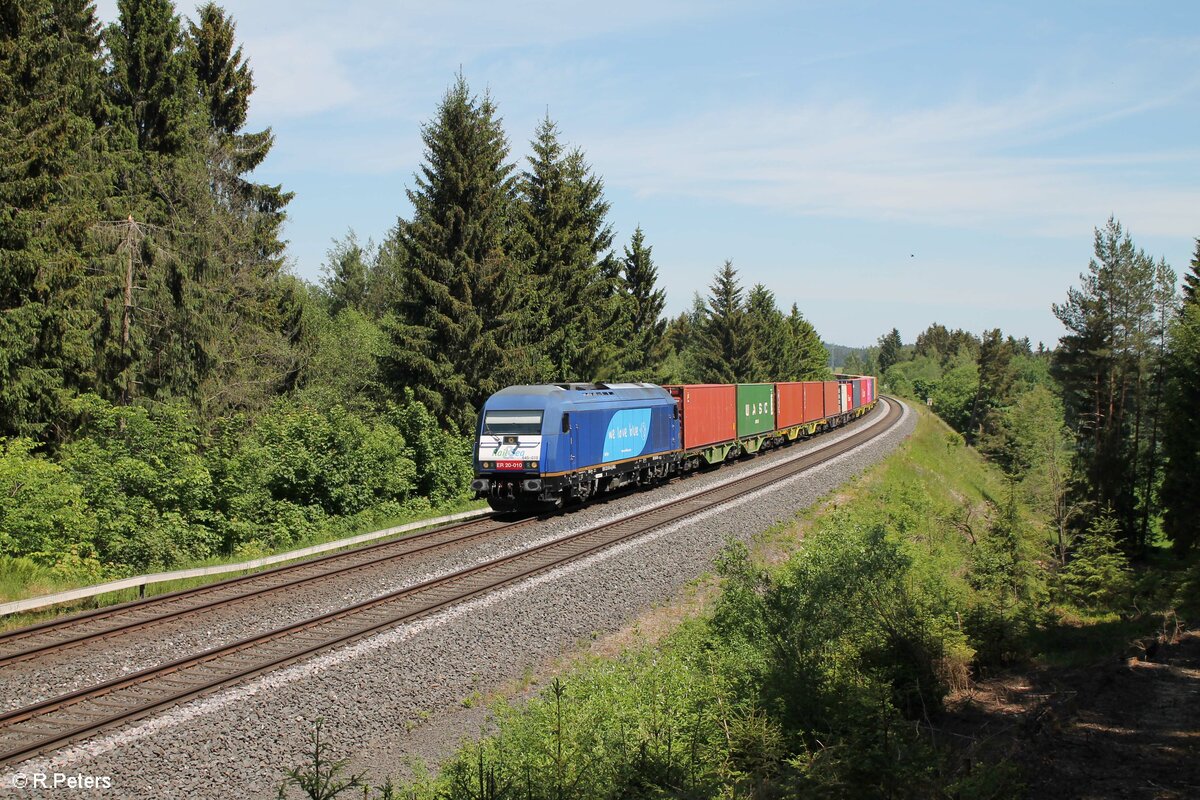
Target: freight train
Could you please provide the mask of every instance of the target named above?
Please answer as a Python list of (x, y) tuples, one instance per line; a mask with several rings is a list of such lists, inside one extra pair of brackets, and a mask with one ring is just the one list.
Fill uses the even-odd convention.
[(491, 396), (480, 410), (472, 491), (498, 511), (534, 511), (555, 508), (627, 485), (651, 485), (681, 474), (792, 442), (841, 425), (868, 412), (876, 403), (875, 378), (868, 376), (841, 376), (831, 381), (738, 384), (658, 385), (643, 383), (569, 383), (507, 387)]

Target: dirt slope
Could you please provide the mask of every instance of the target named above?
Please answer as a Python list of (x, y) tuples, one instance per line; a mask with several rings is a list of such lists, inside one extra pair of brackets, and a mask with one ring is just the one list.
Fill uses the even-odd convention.
[(972, 741), (976, 755), (1009, 760), (1020, 768), (1029, 798), (1108, 800), (1112, 798), (1167, 799), (1200, 798), (1200, 632), (1184, 632), (1172, 643), (1152, 643), (1143, 656), (1083, 670), (1042, 670), (1029, 675), (1008, 676), (983, 682), (958, 699), (947, 719), (946, 732), (962, 741)]

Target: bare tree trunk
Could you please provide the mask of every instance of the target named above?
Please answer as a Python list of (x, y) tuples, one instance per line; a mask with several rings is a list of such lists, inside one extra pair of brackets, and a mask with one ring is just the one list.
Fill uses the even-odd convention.
[(127, 222), (128, 228), (124, 245), (126, 249), (126, 266), (124, 286), (124, 304), (122, 317), (121, 338), (121, 348), (122, 356), (126, 363), (126, 380), (121, 392), (121, 405), (128, 405), (132, 392), (132, 372), (128, 367), (132, 360), (130, 350), (131, 320), (133, 304), (133, 281), (134, 271), (133, 254), (135, 222), (130, 214)]

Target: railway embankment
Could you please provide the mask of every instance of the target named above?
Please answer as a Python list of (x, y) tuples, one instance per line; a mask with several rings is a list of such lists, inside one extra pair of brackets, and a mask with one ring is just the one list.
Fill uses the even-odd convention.
[[(605, 797), (654, 788), (693, 796), (1092, 797), (1126, 796), (1185, 797), (1196, 787), (1196, 746), (1200, 738), (1200, 646), (1177, 623), (1195, 607), (1196, 571), (1164, 574), (1151, 565), (1135, 565), (1124, 575), (1126, 595), (1084, 608), (1074, 602), (1070, 575), (1052, 562), (1052, 544), (1043, 526), (1003, 477), (931, 414), (921, 411), (914, 435), (883, 461), (758, 535), (726, 546), (715, 571), (617, 630), (506, 685), (483, 711), (477, 694), (459, 711), (419, 729), (432, 757), (462, 734), (474, 734), (447, 758), (429, 762), (431, 777), (413, 780), (411, 765), (397, 761), (391, 774), (404, 777), (403, 797), (477, 796), (480, 791), (527, 796)], [(362, 779), (377, 786), (384, 778), (376, 762)]]

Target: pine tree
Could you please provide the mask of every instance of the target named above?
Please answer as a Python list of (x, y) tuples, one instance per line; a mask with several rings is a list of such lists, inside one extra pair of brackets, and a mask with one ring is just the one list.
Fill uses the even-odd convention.
[(32, 0), (0, 7), (0, 434), (62, 438), (54, 425), (64, 417), (62, 402), (72, 391), (91, 387), (93, 357), (88, 333), (96, 318), (88, 301), (93, 291), (83, 255), (87, 227), (98, 216), (98, 202), (105, 193), (100, 130), (104, 120), (99, 28), (92, 3), (87, 0)]
[(754, 370), (752, 337), (749, 329), (742, 289), (731, 261), (727, 260), (710, 285), (710, 293), (697, 337), (696, 359), (699, 380), (710, 383), (735, 383), (749, 380)]
[(1110, 508), (1125, 538), (1138, 544), (1139, 458), (1147, 428), (1146, 411), (1155, 346), (1155, 263), (1135, 246), (1117, 221), (1111, 218), (1103, 229), (1095, 233), (1095, 255), (1081, 279), (1082, 287), (1069, 289), (1067, 303), (1052, 308), (1067, 330), (1054, 356), (1053, 373), (1062, 386), (1067, 423), (1076, 433), (1088, 493), (1087, 498), (1098, 508)]
[(606, 300), (611, 297), (612, 268), (603, 269), (604, 254), (610, 249), (614, 235), (606, 220), (609, 206), (603, 197), (603, 182), (592, 173), (580, 150), (564, 151), (556, 124), (547, 117), (538, 126), (527, 167), (518, 180), (525, 231), (523, 259), (528, 265), (536, 286), (533, 321), (549, 365), (548, 380), (593, 380), (609, 356), (605, 351), (615, 347), (603, 329), (611, 317)]
[(619, 264), (619, 270), (615, 278), (620, 312), (623, 320), (620, 371), (624, 378), (638, 380), (650, 380), (665, 356), (664, 343), (667, 321), (663, 316), (666, 300), (665, 291), (657, 284), (657, 269), (652, 260), (652, 247), (646, 245), (643, 229), (637, 226)]
[(509, 148), (491, 99), (473, 97), (461, 73), (441, 101), (435, 119), (421, 128), (426, 158), (408, 195), (415, 211), (412, 220), (403, 226), (405, 292), (386, 325), (393, 345), (385, 365), (390, 384), (398, 390), (412, 386), (416, 397), (444, 421), (468, 430), (482, 401), (504, 384), (521, 382), (524, 355), (511, 346), (520, 322), (516, 317), (522, 301), (520, 265), (506, 254), (511, 241), (514, 194), (513, 165), (507, 161)]

